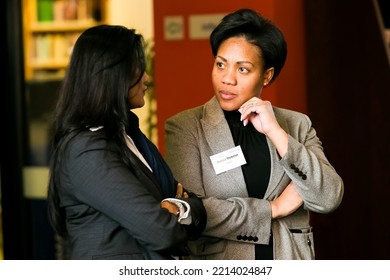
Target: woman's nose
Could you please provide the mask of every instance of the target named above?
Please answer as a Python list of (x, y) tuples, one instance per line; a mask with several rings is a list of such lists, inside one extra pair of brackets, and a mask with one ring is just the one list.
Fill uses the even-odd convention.
[(235, 72), (232, 70), (227, 69), (224, 73), (222, 78), (222, 82), (226, 84), (236, 84), (236, 81)]
[(143, 77), (144, 82), (148, 82), (150, 79), (150, 77), (145, 71)]

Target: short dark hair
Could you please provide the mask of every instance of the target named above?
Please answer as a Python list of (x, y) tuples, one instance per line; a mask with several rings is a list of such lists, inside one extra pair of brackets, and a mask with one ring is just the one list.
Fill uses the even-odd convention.
[(283, 35), (280, 29), (268, 19), (264, 17), (259, 13), (250, 9), (240, 9), (225, 16), (213, 31), (210, 36), (210, 42), (213, 55), (216, 56), (220, 45), (227, 39), (234, 37), (243, 37), (250, 43), (258, 47), (263, 60), (265, 70), (271, 67), (274, 67), (274, 74), (271, 81), (276, 79), (284, 65), (287, 54), (287, 44)]

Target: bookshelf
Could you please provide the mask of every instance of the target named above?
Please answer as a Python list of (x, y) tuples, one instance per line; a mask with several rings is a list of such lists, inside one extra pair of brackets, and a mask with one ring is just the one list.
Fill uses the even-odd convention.
[(106, 14), (106, 0), (23, 0), (24, 59), (25, 63), (25, 80), (45, 80), (54, 78), (61, 79), (68, 64), (69, 58), (74, 44), (81, 32), (90, 27), (105, 22)]

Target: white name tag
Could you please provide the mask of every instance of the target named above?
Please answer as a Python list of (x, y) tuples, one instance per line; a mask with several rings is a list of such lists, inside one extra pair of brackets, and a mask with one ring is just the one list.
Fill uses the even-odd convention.
[(246, 161), (241, 148), (240, 146), (236, 146), (236, 147), (230, 149), (214, 155), (210, 156), (214, 169), (217, 175), (232, 169), (243, 165), (246, 164)]

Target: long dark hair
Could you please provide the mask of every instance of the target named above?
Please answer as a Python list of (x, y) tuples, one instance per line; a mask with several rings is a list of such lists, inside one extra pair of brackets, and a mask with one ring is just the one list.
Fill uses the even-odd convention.
[(60, 207), (59, 191), (58, 187), (59, 165), (64, 150), (67, 144), (75, 135), (92, 127), (104, 126), (105, 137), (118, 143), (122, 150), (122, 158), (125, 163), (129, 161), (128, 152), (122, 130), (130, 125), (128, 95), (129, 91), (142, 77), (146, 67), (143, 37), (132, 29), (116, 25), (99, 25), (85, 30), (79, 37), (74, 46), (67, 71), (59, 92), (59, 97), (57, 102), (52, 130), (50, 173), (48, 192), (48, 201), (49, 219), (56, 232), (61, 236), (66, 236), (65, 216)]

